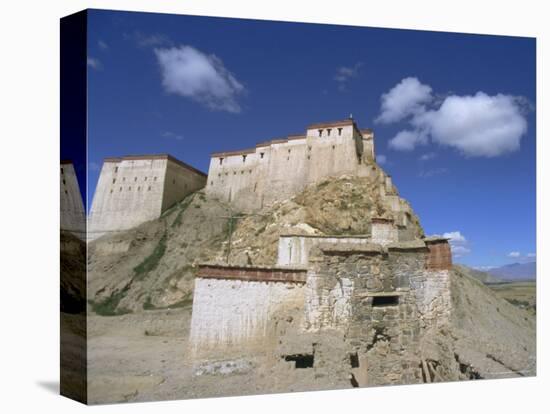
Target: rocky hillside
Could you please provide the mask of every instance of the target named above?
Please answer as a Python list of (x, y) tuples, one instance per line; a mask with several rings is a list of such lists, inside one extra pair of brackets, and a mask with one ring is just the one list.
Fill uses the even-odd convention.
[[(198, 263), (212, 262), (238, 264), (275, 265), (279, 235), (284, 233), (327, 234), (370, 234), (370, 222), (373, 217), (395, 218), (380, 191), (380, 186), (384, 184), (380, 178), (365, 178), (342, 176), (309, 187), (293, 198), (266, 208), (252, 215), (244, 215), (234, 211), (226, 204), (214, 199), (208, 199), (202, 191), (192, 194), (169, 210), (161, 218), (146, 223), (129, 231), (105, 236), (91, 243), (89, 247), (89, 295), (88, 300), (91, 310), (101, 315), (113, 315), (143, 310), (187, 306), (191, 304), (194, 274)], [(423, 233), (418, 219), (413, 213), (408, 225), (412, 234), (420, 237)]]

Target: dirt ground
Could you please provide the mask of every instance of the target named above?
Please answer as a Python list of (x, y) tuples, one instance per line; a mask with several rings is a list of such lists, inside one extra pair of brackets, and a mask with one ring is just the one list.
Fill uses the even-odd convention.
[(93, 404), (213, 397), (331, 389), (352, 388), (349, 381), (336, 381), (329, 378), (317, 378), (313, 370), (296, 370), (289, 366), (283, 369), (293, 370), (291, 375), (285, 375), (279, 364), (270, 366), (269, 359), (258, 356), (228, 361), (213, 362), (203, 365), (193, 365), (186, 351), (192, 308), (183, 309), (159, 310), (109, 317), (90, 315), (88, 321), (88, 403)]
[(521, 308), (525, 309), (534, 314), (536, 313), (536, 282), (532, 281), (528, 281), (526, 282), (508, 282), (489, 284), (488, 285), (498, 296)]

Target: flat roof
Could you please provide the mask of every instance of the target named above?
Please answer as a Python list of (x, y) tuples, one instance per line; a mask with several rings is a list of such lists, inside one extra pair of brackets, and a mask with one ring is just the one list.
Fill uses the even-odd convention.
[(203, 278), (237, 280), (250, 281), (269, 282), (306, 283), (307, 269), (304, 267), (271, 267), (249, 266), (236, 266), (213, 264), (200, 264), (198, 272), (196, 277)]
[[(255, 148), (248, 148), (248, 149), (211, 153), (211, 157), (220, 157), (242, 155), (253, 153), (260, 147), (267, 147), (273, 144), (284, 143), (294, 140), (306, 139), (306, 135), (302, 134), (292, 134), (284, 138), (275, 139), (261, 142), (255, 145)], [(373, 131), (369, 129), (360, 130), (353, 119), (347, 119), (345, 120), (313, 124), (308, 126), (305, 130), (313, 129), (331, 127), (346, 126), (353, 125), (354, 129), (362, 135), (362, 131), (368, 131), (369, 135)]]
[(177, 159), (169, 154), (147, 154), (143, 155), (131, 155), (119, 157), (110, 157), (104, 158), (104, 162), (119, 162), (129, 160), (150, 160), (161, 159), (170, 161), (175, 163), (186, 169), (203, 176), (207, 178), (207, 174), (188, 164), (184, 162)]

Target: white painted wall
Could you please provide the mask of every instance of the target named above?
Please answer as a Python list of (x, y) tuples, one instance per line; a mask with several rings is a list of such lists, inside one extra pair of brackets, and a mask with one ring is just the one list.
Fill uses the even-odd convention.
[(197, 277), (195, 281), (190, 338), (190, 349), (194, 354), (205, 353), (213, 349), (221, 349), (225, 352), (232, 348), (237, 350), (244, 346), (261, 346), (269, 336), (269, 323), (274, 315), (286, 307), (296, 306), (303, 309), (304, 295), (304, 284), (276, 282), (265, 282), (203, 278)]
[(85, 240), (86, 236), (86, 220), (83, 201), (75, 171), (72, 163), (63, 163), (60, 167), (60, 226), (61, 230), (70, 232), (81, 239)]

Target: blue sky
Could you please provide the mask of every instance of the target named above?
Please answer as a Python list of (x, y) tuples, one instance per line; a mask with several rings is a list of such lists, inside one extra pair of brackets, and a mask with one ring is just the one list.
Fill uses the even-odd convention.
[(345, 119), (351, 114), (361, 128), (374, 128), (376, 151), (382, 166), (393, 178), (395, 185), (416, 211), (427, 234), (445, 234), (452, 238), (455, 261), (479, 267), (534, 260), (536, 243), (535, 39), (384, 29), (92, 10), (89, 14), (88, 35), (88, 68), (89, 194), (93, 194), (103, 157), (166, 152), (206, 172), (211, 152), (252, 147), (262, 141), (303, 132), (309, 123)]

